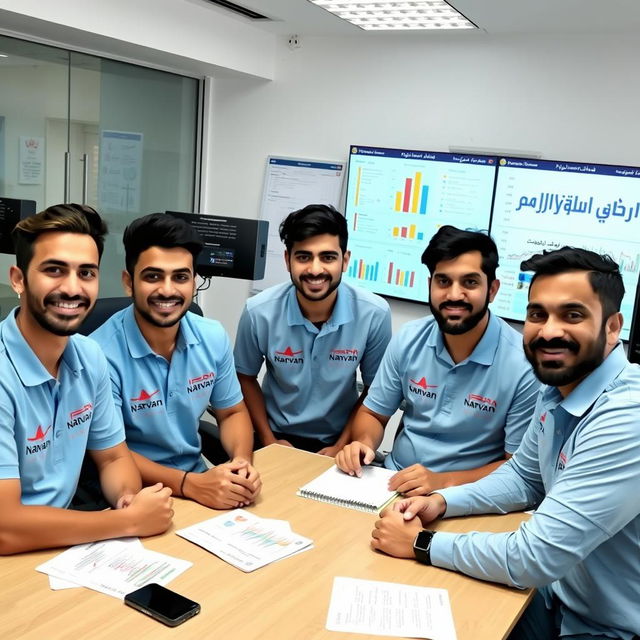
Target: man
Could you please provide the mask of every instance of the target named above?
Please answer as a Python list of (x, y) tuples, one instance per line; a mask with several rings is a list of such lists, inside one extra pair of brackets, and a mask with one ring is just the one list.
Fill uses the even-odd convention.
[[(489, 476), (473, 484), (440, 491), (429, 497), (407, 499), (375, 525), (373, 547), (394, 555), (413, 558), (416, 535), (416, 553), (425, 562), (484, 579), (521, 587), (538, 587), (538, 594), (515, 630), (511, 638), (545, 640), (552, 638), (619, 638), (628, 640), (640, 633), (640, 561), (637, 553), (640, 528), (640, 367), (630, 364), (618, 339), (623, 320), (619, 310), (625, 288), (616, 262), (587, 250), (565, 247), (538, 255), (522, 263), (521, 270), (533, 270), (524, 331), (524, 349), (540, 380), (550, 386), (542, 387), (530, 426), (517, 452), (511, 460)], [(536, 513), (515, 532), (498, 534), (462, 534), (421, 532), (420, 528), (438, 517), (519, 510), (536, 505)]]
[[(141, 479), (124, 441), (124, 433), (113, 407), (107, 364), (98, 347), (89, 339), (73, 335), (95, 303), (98, 290), (98, 273), (106, 226), (92, 208), (72, 204), (54, 206), (19, 222), (13, 233), (17, 265), (10, 268), (10, 282), (21, 303), (0, 325), (0, 514), (0, 554), (6, 554), (125, 536), (154, 535), (170, 527), (172, 515), (170, 490), (159, 484), (141, 490)], [(115, 510), (84, 512), (67, 510), (76, 488), (83, 459), (87, 448), (97, 467), (103, 492)]]
[(429, 305), (433, 316), (408, 323), (391, 342), (369, 394), (353, 422), (353, 442), (336, 456), (338, 468), (351, 474), (360, 474), (361, 464), (371, 462), (382, 439), (384, 426), (404, 399), (406, 406), (401, 430), (385, 463), (386, 468), (399, 470), (390, 480), (390, 489), (410, 496), (427, 494), (436, 489), (477, 480), (499, 466), (517, 449), (534, 407), (538, 384), (519, 346), (520, 334), (487, 310), (500, 286), (494, 275), (498, 264), (497, 250), (492, 238), (482, 233), (464, 231), (445, 225), (434, 235), (422, 256), (422, 262), (429, 268)]
[[(348, 231), (344, 217), (330, 205), (310, 205), (290, 214), (280, 225), (280, 236), (285, 245), (285, 262), (292, 282), (270, 288), (248, 300), (239, 324), (234, 352), (238, 377), (259, 439), (264, 446), (276, 443), (333, 456), (350, 440), (350, 427), (353, 413), (362, 401), (374, 376), (391, 335), (390, 311), (386, 302), (367, 291), (341, 283), (342, 274), (347, 270), (350, 254), (347, 250)], [(365, 389), (358, 398), (356, 387), (356, 371), (359, 366)], [(261, 388), (256, 377), (266, 359), (266, 374)]]
[[(128, 226), (124, 235), (126, 269), (123, 273), (123, 285), (134, 304), (114, 315), (93, 333), (92, 337), (102, 346), (109, 362), (115, 402), (124, 422), (128, 442), (144, 482), (162, 482), (178, 495), (217, 509), (234, 508), (252, 503), (260, 491), (261, 479), (251, 463), (253, 442), (250, 420), (235, 373), (230, 343), (224, 330), (218, 322), (187, 312), (195, 293), (195, 260), (202, 247), (201, 238), (187, 222), (167, 214), (157, 213), (137, 219)], [(199, 419), (210, 404), (213, 408), (220, 428), (222, 445), (230, 457), (230, 462), (208, 469), (201, 455), (201, 443), (198, 433)]]

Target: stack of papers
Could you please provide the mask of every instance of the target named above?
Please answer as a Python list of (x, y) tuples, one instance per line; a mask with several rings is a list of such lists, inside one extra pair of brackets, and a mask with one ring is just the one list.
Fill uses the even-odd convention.
[(285, 521), (261, 518), (243, 509), (237, 509), (228, 513), (191, 526), (176, 532), (180, 536), (204, 548), (234, 566), (247, 573), (270, 563), (311, 548), (314, 541), (292, 532), (289, 523)]
[(36, 570), (49, 575), (52, 588), (66, 588), (70, 586), (84, 586), (122, 600), (126, 594), (150, 583), (155, 582), (164, 586), (191, 566), (190, 562), (145, 549), (137, 538), (109, 540), (73, 546), (50, 560), (38, 566)]

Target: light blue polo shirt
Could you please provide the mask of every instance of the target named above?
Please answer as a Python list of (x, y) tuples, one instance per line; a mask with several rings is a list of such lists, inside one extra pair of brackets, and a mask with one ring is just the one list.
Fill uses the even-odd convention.
[(210, 404), (215, 409), (226, 409), (242, 401), (242, 395), (235, 371), (232, 352), (228, 336), (219, 322), (188, 312), (181, 320), (176, 346), (170, 362), (152, 350), (139, 330), (132, 305), (114, 315), (90, 336), (102, 346), (109, 362), (115, 405), (120, 410), (125, 427), (127, 443), (132, 450), (159, 464), (188, 471), (204, 471), (206, 467), (201, 457), (201, 443), (198, 431), (200, 418)]
[(288, 282), (268, 289), (248, 300), (239, 323), (234, 352), (237, 372), (255, 377), (266, 360), (266, 372), (262, 386), (270, 426), (274, 431), (317, 439), (332, 445), (342, 432), (357, 399), (356, 372), (359, 366), (364, 385), (371, 384), (391, 335), (390, 307), (383, 299), (362, 289), (352, 287), (343, 282), (339, 285), (337, 298), (331, 317), (319, 329), (302, 315), (294, 286)]
[(386, 416), (393, 415), (404, 398), (406, 405), (403, 420), (404, 426), (385, 461), (385, 467), (398, 470), (419, 463), (435, 472), (473, 469), (503, 458), (505, 452), (512, 453), (516, 450), (530, 420), (540, 385), (524, 355), (521, 334), (492, 313), (483, 336), (469, 357), (455, 365), (444, 343), (443, 335), (432, 316), (407, 323), (392, 340), (364, 404), (373, 411)]
[(14, 309), (0, 325), (0, 479), (20, 478), (23, 504), (67, 507), (75, 493), (86, 449), (103, 450), (124, 442), (124, 432), (113, 405), (107, 363), (100, 349), (93, 341), (78, 335), (71, 336), (63, 353), (57, 379), (50, 375), (25, 340), (17, 326)]
[(562, 618), (561, 635), (593, 634), (628, 640), (640, 631), (640, 395), (640, 366), (629, 364), (620, 343), (601, 364), (564, 399), (554, 387), (543, 387), (530, 425), (520, 447), (512, 459), (488, 476), (475, 483), (439, 491), (447, 501), (446, 517), (478, 513), (514, 511), (539, 504), (533, 516), (515, 532), (498, 534), (482, 533), (463, 534), (437, 533), (432, 541), (431, 558), (434, 565), (463, 572), (476, 577), (521, 587), (547, 587), (542, 591), (548, 601), (551, 593), (561, 601)]

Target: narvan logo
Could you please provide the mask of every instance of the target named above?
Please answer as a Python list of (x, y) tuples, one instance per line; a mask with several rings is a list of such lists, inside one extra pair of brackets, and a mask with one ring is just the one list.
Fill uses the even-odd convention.
[(436, 389), (438, 385), (431, 385), (427, 384), (426, 378), (424, 376), (417, 381), (413, 379), (410, 379), (409, 390), (414, 394), (418, 396), (434, 399), (437, 397), (437, 393), (433, 391), (430, 391), (430, 389)]
[(33, 437), (27, 439), (28, 441), (33, 442), (40, 441), (44, 440), (51, 428), (50, 424), (44, 432), (41, 425), (39, 424)]
[(142, 411), (156, 407), (163, 406), (163, 400), (159, 398), (154, 400), (153, 397), (160, 392), (156, 390), (149, 394), (145, 389), (142, 389), (138, 397), (131, 398), (130, 410), (135, 413), (135, 412)]
[(213, 372), (208, 372), (190, 379), (187, 388), (188, 393), (192, 393), (198, 391), (211, 387), (214, 383), (215, 373)]
[(482, 412), (495, 413), (497, 406), (497, 400), (477, 394), (470, 394), (464, 399), (464, 406), (472, 408)]
[(78, 426), (86, 422), (91, 419), (93, 406), (92, 403), (87, 403), (80, 408), (70, 412), (69, 417), (67, 424), (68, 429), (73, 429)]
[(329, 359), (333, 361), (354, 362), (358, 360), (358, 349), (353, 348), (345, 348), (343, 349), (333, 349), (329, 355)]
[(275, 351), (274, 358), (276, 362), (288, 364), (302, 364), (304, 361), (304, 357), (297, 357), (304, 352), (301, 350), (295, 351), (288, 345), (285, 350), (281, 351)]
[(46, 436), (52, 428), (50, 424), (44, 431), (41, 425), (38, 425), (35, 434), (31, 437), (26, 438), (28, 441), (35, 444), (25, 446), (25, 455), (32, 455), (47, 450), (51, 444), (51, 440)]

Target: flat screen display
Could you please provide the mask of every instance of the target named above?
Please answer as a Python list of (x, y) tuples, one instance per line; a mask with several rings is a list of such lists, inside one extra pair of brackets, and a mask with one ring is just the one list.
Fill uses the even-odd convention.
[(421, 256), (430, 239), (440, 226), (450, 224), (463, 229), (487, 232), (489, 224), (497, 161), (496, 157), (413, 150), (352, 146), (350, 150), (345, 212), (349, 228), (349, 244), (351, 259), (345, 280), (382, 295), (425, 303), (428, 299), (428, 270), (421, 263)]
[(490, 232), (498, 247), (500, 266), (497, 275), (501, 282), (500, 290), (492, 305), (493, 311), (507, 319), (524, 321), (531, 274), (520, 272), (520, 263), (534, 254), (568, 245), (608, 254), (619, 264), (626, 290), (621, 309), (626, 323), (620, 337), (628, 339), (640, 262), (640, 168), (570, 162), (500, 157)]

